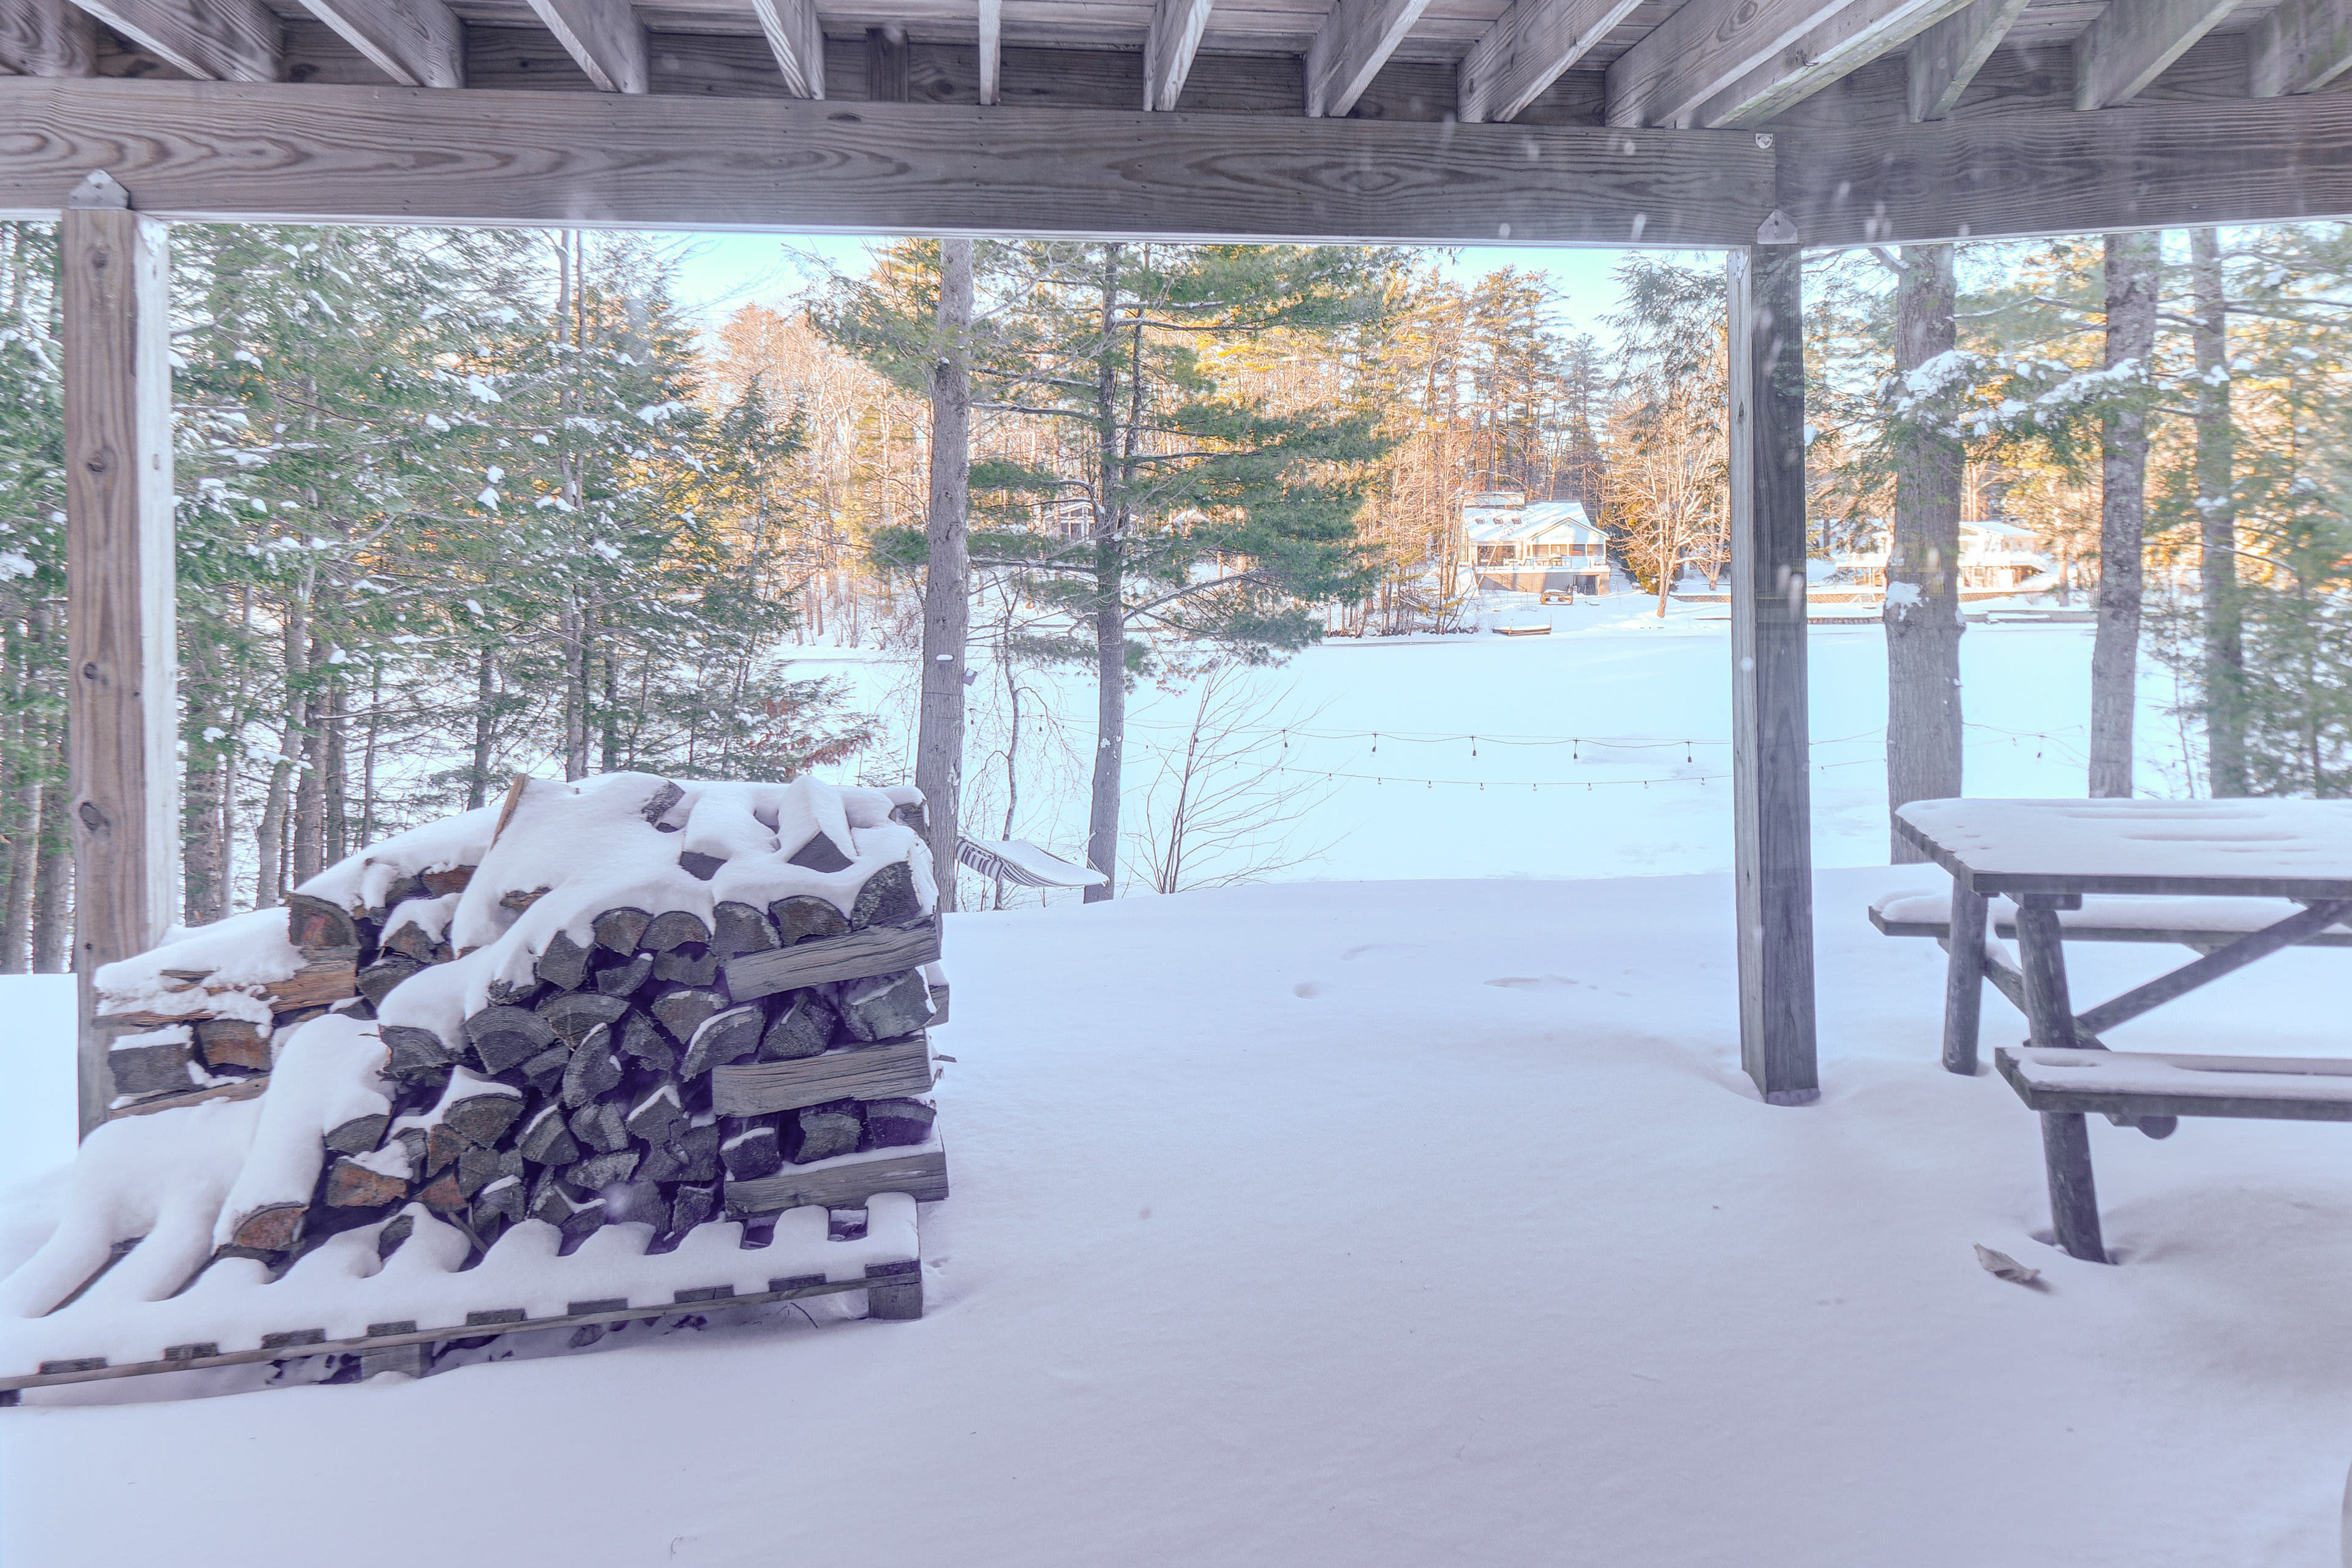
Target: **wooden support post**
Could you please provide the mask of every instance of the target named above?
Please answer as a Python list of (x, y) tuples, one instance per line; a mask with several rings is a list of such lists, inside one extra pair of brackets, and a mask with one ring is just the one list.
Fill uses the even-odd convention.
[(1730, 448), (1734, 776), (1738, 978), (1742, 1064), (1769, 1104), (1797, 1104), (1818, 1099), (1811, 875), (1801, 292), (1801, 253), (1790, 225), (1776, 211), (1759, 236), (1773, 240), (1730, 252), (1728, 274), (1731, 410)]
[(2056, 902), (2050, 896), (2027, 894), (2016, 899), (2021, 907), (2016, 924), (2032, 1044), (2044, 1048), (2076, 1048), (2078, 1045), (2064, 963), (2062, 932), (2056, 911)]
[(2061, 1248), (2075, 1258), (2103, 1263), (2108, 1261), (2104, 1247), (2084, 1116), (2082, 1112), (2042, 1112), (2042, 1122), (2054, 1237)]
[(1955, 878), (1951, 900), (1942, 1061), (1947, 1071), (1970, 1077), (1977, 1073), (1982, 998), (1988, 900)]
[(75, 862), (75, 965), (80, 994), (79, 1116), (84, 1135), (104, 1121), (112, 1091), (105, 1037), (92, 1026), (94, 969), (150, 948), (172, 923), (177, 885), (176, 701), (173, 538), (166, 228), (131, 211), (122, 187), (100, 173), (77, 186), (63, 216), (59, 260), (68, 517), (69, 764)]

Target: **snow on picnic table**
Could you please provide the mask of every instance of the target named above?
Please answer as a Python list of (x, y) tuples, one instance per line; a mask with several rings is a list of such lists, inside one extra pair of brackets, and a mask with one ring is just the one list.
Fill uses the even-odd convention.
[[(2333, 1565), (2352, 1415), (2352, 1129), (2193, 1121), (2164, 1143), (2095, 1124), (2101, 1198), (2120, 1268), (2077, 1263), (2033, 1239), (2046, 1225), (2037, 1122), (1997, 1078), (1953, 1079), (1937, 1065), (1943, 955), (1932, 942), (1880, 938), (1864, 918), (1874, 896), (1941, 885), (1940, 872), (1876, 868), (1820, 877), (1824, 1100), (1811, 1108), (1764, 1108), (1737, 1069), (1727, 879), (1302, 884), (951, 919), (957, 1020), (940, 1035), (954, 1197), (925, 1216), (929, 1314), (923, 1321), (684, 1333), (635, 1350), (180, 1403), (0, 1411), (0, 1563), (411, 1568), (421, 1552), (509, 1568), (852, 1562), (876, 1568), (1590, 1564), (1628, 1568)], [(2349, 954), (2284, 952), (2116, 1032), (2119, 1046), (2274, 1055), (2338, 1052)], [(2078, 993), (2105, 995), (2179, 961), (2168, 948), (2092, 947), (2073, 955)], [(2043, 1270), (2037, 1289), (2001, 1282), (1978, 1267), (1979, 1242)], [(1989, 1046), (2023, 1033), (1997, 995), (1985, 1003)]]
[(2335, 888), (2352, 889), (2352, 801), (2302, 799), (2014, 799), (1971, 797), (1909, 802), (1899, 809), (1899, 816), (1966, 868), (1977, 887), (2161, 892), (2171, 889), (2144, 886), (2157, 880), (2281, 884), (2276, 891), (2345, 896)]

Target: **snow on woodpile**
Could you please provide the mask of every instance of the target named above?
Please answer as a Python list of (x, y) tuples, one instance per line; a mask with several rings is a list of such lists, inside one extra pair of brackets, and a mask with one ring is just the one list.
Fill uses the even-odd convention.
[[(0, 1321), (40, 1319), (38, 1334), (0, 1330), (0, 1380), (70, 1352), (76, 1322), (107, 1315), (101, 1355), (163, 1357), (189, 1301), (210, 1303), (198, 1343), (222, 1345), (217, 1309), (252, 1316), (244, 1338), (315, 1325), (264, 1322), (297, 1304), (277, 1281), (363, 1279), (420, 1247), (436, 1261), (399, 1268), (426, 1283), (395, 1295), (421, 1313), (480, 1292), (444, 1277), (525, 1275), (593, 1247), (605, 1286), (633, 1277), (615, 1259), (671, 1254), (766, 1240), (786, 1210), (859, 1210), (878, 1194), (945, 1197), (927, 1028), (939, 1012), (937, 893), (914, 790), (694, 782), (622, 773), (573, 783), (519, 779), (502, 805), (385, 840), (308, 880), (289, 903), (194, 930), (99, 975), (101, 1012), (122, 1031), (114, 1049), (120, 1116), (84, 1144), (69, 1218), (45, 1248), (0, 1284)], [(602, 1300), (626, 1292), (550, 1283), (530, 1300)], [(818, 1218), (824, 1236), (864, 1236), (862, 1223)]]

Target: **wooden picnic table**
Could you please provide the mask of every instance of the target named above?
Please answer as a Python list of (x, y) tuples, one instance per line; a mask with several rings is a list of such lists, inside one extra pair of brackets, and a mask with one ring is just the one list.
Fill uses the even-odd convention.
[[(2352, 801), (2285, 799), (2159, 800), (1955, 799), (1911, 802), (1895, 812), (1898, 830), (1953, 875), (1947, 1006), (1969, 1009), (1967, 1040), (1975, 1040), (1973, 1011), (1984, 975), (1987, 899), (2004, 895), (2016, 904), (2020, 977), (2031, 1033), (2030, 1058), (2001, 1052), (2001, 1070), (2042, 1117), (2055, 1237), (2073, 1257), (2105, 1260), (2083, 1106), (2158, 1138), (2173, 1131), (2179, 1114), (2280, 1114), (2242, 1108), (2253, 1099), (2140, 1094), (2121, 1109), (2052, 1089), (2046, 1070), (2067, 1061), (2044, 1053), (2105, 1050), (2100, 1034), (2269, 954), (2315, 936), (2352, 912)], [(2085, 894), (2162, 895), (2195, 899), (2287, 899), (2305, 907), (2111, 1000), (2077, 1014), (2071, 1001), (2060, 912), (2080, 909)], [(2352, 1121), (2352, 1101), (2319, 1095), (2302, 1114)], [(2325, 1063), (2288, 1076), (2273, 1061), (2270, 1078), (2329, 1076)]]

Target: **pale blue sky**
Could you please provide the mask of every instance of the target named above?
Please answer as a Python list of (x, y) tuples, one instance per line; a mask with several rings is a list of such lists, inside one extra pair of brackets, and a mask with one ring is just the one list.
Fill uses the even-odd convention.
[[(680, 295), (685, 302), (713, 321), (743, 302), (780, 300), (798, 290), (804, 274), (791, 253), (793, 248), (814, 253), (846, 268), (860, 265), (866, 241), (859, 237), (713, 234), (681, 237)], [(1606, 338), (1600, 318), (1617, 309), (1618, 298), (1612, 273), (1623, 253), (1617, 250), (1480, 246), (1457, 250), (1452, 268), (1467, 279), (1507, 266), (1549, 272), (1565, 296), (1560, 309), (1564, 325)]]

